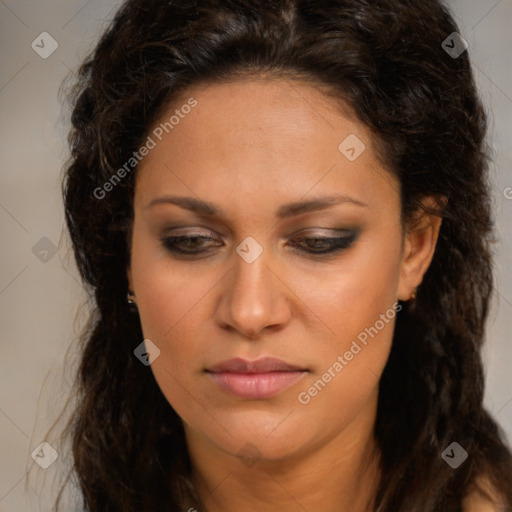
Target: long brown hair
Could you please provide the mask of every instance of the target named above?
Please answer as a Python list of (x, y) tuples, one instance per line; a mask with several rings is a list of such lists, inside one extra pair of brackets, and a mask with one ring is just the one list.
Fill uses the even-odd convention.
[[(375, 432), (382, 459), (382, 475), (376, 498), (378, 512), (455, 512), (483, 474), (512, 511), (512, 459), (500, 429), (483, 406), (484, 378), (480, 354), (493, 284), (492, 262), (493, 222), (488, 180), (485, 113), (478, 97), (467, 50), (455, 57), (444, 50), (442, 42), (459, 30), (447, 8), (438, 0), (173, 0), (130, 0), (124, 3), (92, 54), (81, 66), (73, 97), (71, 153), (63, 185), (66, 218), (79, 270), (94, 303), (89, 325), (83, 336), (81, 362), (73, 392), (78, 402), (64, 434), (71, 438), (74, 468), (87, 512), (144, 512), (184, 510), (194, 493), (189, 479), (190, 465), (180, 420), (160, 390), (150, 370), (134, 358), (133, 350), (144, 339), (138, 316), (129, 311), (126, 299), (135, 168), (105, 194), (97, 192), (139, 148), (165, 106), (189, 86), (266, 73), (306, 80), (328, 88), (334, 98), (347, 102), (374, 134), (382, 161), (399, 178), (403, 221), (408, 222), (427, 194), (448, 197), (434, 258), (418, 291), (414, 308), (405, 303), (397, 318), (392, 350), (380, 382), (380, 394)], [(455, 470), (440, 455), (453, 442), (459, 443), (470, 456)]]

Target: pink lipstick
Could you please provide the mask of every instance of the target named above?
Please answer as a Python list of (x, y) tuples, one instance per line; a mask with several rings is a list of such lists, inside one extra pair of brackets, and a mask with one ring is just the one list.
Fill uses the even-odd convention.
[(250, 361), (239, 358), (227, 360), (206, 369), (207, 372), (221, 389), (241, 398), (250, 399), (265, 399), (274, 396), (295, 384), (307, 373), (307, 369), (292, 365), (281, 360), (269, 357), (264, 357), (255, 361)]

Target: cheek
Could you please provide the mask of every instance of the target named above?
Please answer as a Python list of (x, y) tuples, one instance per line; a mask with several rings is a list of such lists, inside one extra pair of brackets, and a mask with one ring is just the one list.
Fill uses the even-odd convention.
[(208, 339), (207, 333), (203, 332), (205, 325), (206, 306), (209, 292), (214, 288), (216, 280), (212, 277), (212, 273), (203, 273), (197, 270), (187, 271), (185, 265), (174, 262), (157, 241), (134, 229), (131, 264), (133, 284), (136, 291), (138, 310), (144, 338), (152, 341), (160, 350), (160, 356), (151, 364), (151, 368), (160, 387), (169, 400), (168, 394), (180, 383), (187, 384), (192, 370), (197, 364), (202, 348), (201, 343)]
[(189, 317), (194, 317), (198, 306), (207, 294), (210, 287), (207, 279), (188, 278), (172, 269), (169, 265), (155, 266), (151, 269), (144, 270), (140, 275), (142, 285), (138, 287), (137, 299), (144, 336), (158, 340), (168, 340), (177, 329), (183, 330), (184, 325), (192, 326), (189, 321)]
[(365, 411), (364, 415), (373, 413), (367, 406), (370, 401), (376, 400), (380, 377), (387, 362), (392, 344), (395, 323), (400, 307), (395, 301), (386, 301), (377, 295), (371, 302), (363, 292), (350, 295), (355, 302), (340, 299), (337, 320), (333, 319), (331, 324), (336, 333), (335, 341), (327, 345), (316, 344), (323, 349), (315, 351), (319, 358), (314, 372), (302, 384), (294, 396), (296, 417), (304, 439), (329, 439), (334, 437), (341, 431), (350, 427), (355, 418)]
[[(144, 338), (152, 341), (160, 350), (159, 357), (153, 361), (150, 367), (158, 386), (169, 403), (182, 419), (187, 421), (190, 416), (199, 415), (201, 422), (206, 420), (200, 415), (204, 408), (200, 406), (201, 398), (194, 387), (198, 373), (199, 362), (207, 335), (204, 331), (204, 318), (208, 292), (213, 286), (206, 277), (200, 279), (176, 270), (176, 266), (163, 258), (139, 269), (138, 275), (139, 283), (137, 297), (138, 306)], [(131, 267), (137, 269), (137, 261), (135, 257)]]
[[(329, 329), (331, 335), (315, 340), (315, 352), (319, 362), (313, 375), (301, 388), (302, 395), (297, 397), (299, 402), (316, 417), (326, 421), (334, 415), (340, 420), (340, 414), (348, 417), (364, 403), (377, 384), (388, 358), (392, 343), (395, 321), (400, 309), (396, 298), (400, 265), (400, 247), (399, 238), (393, 241), (391, 235), (389, 241), (382, 240), (372, 246), (362, 247), (342, 271), (329, 273), (329, 278), (322, 281), (321, 286), (310, 289), (306, 302)], [(336, 408), (334, 404), (340, 404), (341, 408)]]
[(137, 222), (134, 227), (132, 243), (131, 270), (143, 332), (145, 337), (156, 340), (161, 340), (168, 336), (180, 322), (205, 296), (210, 286), (208, 279), (199, 279), (193, 275), (183, 271), (184, 266), (173, 261), (161, 243), (141, 228), (137, 228)]
[[(323, 270), (321, 274), (311, 275), (306, 279), (296, 279), (298, 292), (308, 306), (322, 321), (329, 331), (330, 348), (341, 350), (361, 333), (372, 326), (391, 308), (388, 317), (393, 314), (393, 305), (397, 300), (401, 256), (400, 249), (400, 239), (397, 233), (389, 233), (385, 236), (369, 236), (363, 240), (354, 252), (349, 254), (331, 269)], [(379, 321), (378, 327), (385, 331), (389, 323), (383, 327)], [(389, 333), (382, 333), (387, 337)]]

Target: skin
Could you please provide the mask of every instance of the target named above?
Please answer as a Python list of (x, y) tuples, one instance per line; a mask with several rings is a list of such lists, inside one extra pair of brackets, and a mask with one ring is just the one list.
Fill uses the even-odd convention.
[[(378, 160), (370, 130), (311, 84), (283, 79), (249, 78), (240, 81), (192, 88), (161, 117), (166, 120), (192, 96), (199, 102), (140, 163), (136, 183), (129, 283), (136, 297), (144, 335), (162, 351), (151, 367), (160, 389), (183, 420), (195, 484), (208, 512), (257, 511), (369, 511), (379, 473), (378, 457), (372, 433), (376, 415), (379, 380), (390, 351), (395, 318), (388, 321), (368, 343), (307, 405), (298, 402), (298, 394), (309, 389), (366, 328), (371, 326), (399, 300), (408, 300), (422, 279), (434, 254), (441, 218), (424, 214), (415, 228), (400, 225), (399, 181)], [(251, 360), (272, 356), (308, 370), (300, 381), (274, 397), (258, 400), (242, 399), (222, 391), (203, 370), (214, 364), (236, 356)], [(299, 236), (344, 236), (335, 229), (359, 229), (359, 236), (351, 246), (333, 255), (310, 255), (307, 244), (293, 245)], [(283, 219), (275, 217), (282, 204), (342, 194), (365, 203), (366, 207), (347, 202)], [(208, 253), (186, 259), (173, 254), (161, 243), (164, 236), (192, 234), (215, 237), (216, 242), (202, 242)], [(200, 214), (167, 202), (148, 206), (155, 199), (170, 195), (191, 197), (215, 204), (224, 213), (214, 216)], [(367, 147), (355, 161), (349, 161), (338, 149), (339, 143), (354, 133)], [(248, 235), (254, 238), (264, 251), (253, 263), (247, 263), (235, 250)], [(238, 455), (249, 442), (255, 458), (252, 465)]]

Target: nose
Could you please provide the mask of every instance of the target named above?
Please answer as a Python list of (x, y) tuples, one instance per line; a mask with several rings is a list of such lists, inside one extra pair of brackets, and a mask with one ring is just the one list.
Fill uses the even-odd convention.
[(277, 330), (283, 327), (290, 321), (292, 313), (291, 309), (290, 292), (278, 276), (278, 272), (269, 268), (271, 263), (264, 252), (254, 261), (249, 263), (236, 254), (233, 268), (222, 282), (224, 283), (215, 313), (218, 324), (225, 329), (237, 331), (247, 338), (255, 339), (272, 330)]

